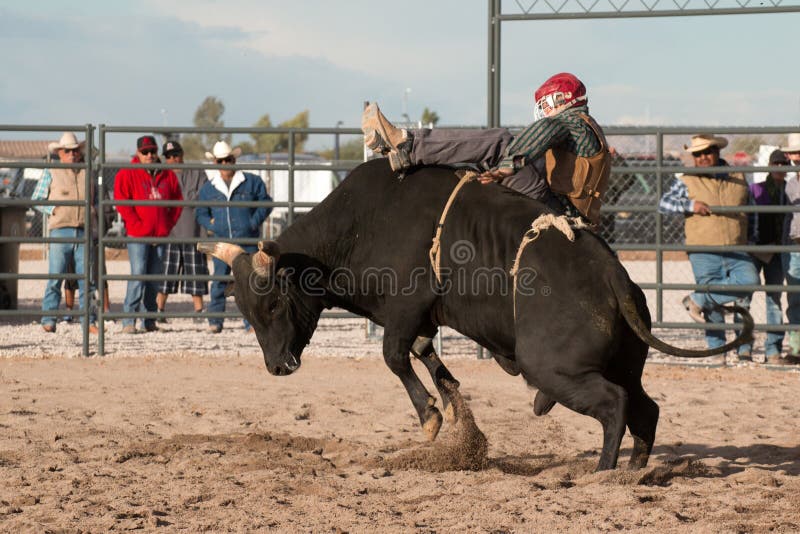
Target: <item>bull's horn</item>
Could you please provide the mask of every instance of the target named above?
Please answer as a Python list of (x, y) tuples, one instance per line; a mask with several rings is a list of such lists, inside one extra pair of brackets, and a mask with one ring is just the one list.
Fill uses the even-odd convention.
[(269, 241), (265, 243), (260, 240), (258, 244), (259, 251), (252, 256), (252, 266), (256, 274), (262, 277), (268, 277), (271, 273), (277, 263), (280, 256), (279, 248), (277, 243), (273, 241)]
[(198, 251), (208, 254), (223, 261), (230, 266), (232, 266), (234, 259), (239, 255), (245, 252), (241, 247), (233, 244), (221, 242), (202, 242), (197, 244)]

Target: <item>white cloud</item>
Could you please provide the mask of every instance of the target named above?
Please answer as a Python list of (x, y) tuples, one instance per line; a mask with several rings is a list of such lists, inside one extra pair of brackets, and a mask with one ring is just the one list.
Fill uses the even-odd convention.
[[(0, 83), (0, 111), (9, 123), (58, 123), (161, 124), (161, 108), (167, 109), (169, 124), (190, 126), (195, 108), (208, 94), (220, 97), (226, 103), (226, 125), (249, 126), (264, 112), (278, 122), (310, 108), (312, 126), (330, 126), (341, 120), (348, 126), (358, 126), (361, 102), (376, 99), (391, 118), (401, 117), (405, 87), (413, 88), (408, 100), (409, 115), (416, 119), (426, 105), (440, 114), (442, 124), (481, 125), (486, 121), (486, 11), (484, 2), (406, 0), (403, 4), (356, 0), (346, 2), (262, 0), (172, 0), (168, 2), (122, 3), (91, 0), (69, 9), (54, 0), (42, 0), (43, 4), (19, 4), (1, 10), (8, 29), (0, 37), (0, 46), (7, 50), (26, 50), (24, 55), (10, 54), (4, 67), (13, 74)], [(775, 50), (792, 49), (793, 17), (750, 16), (746, 17), (703, 17), (701, 21), (608, 21), (514, 22), (503, 26), (502, 117), (504, 124), (524, 124), (531, 120), (532, 91), (551, 73), (564, 70), (577, 72), (588, 85), (591, 110), (602, 124), (782, 125), (798, 122), (800, 73), (790, 67), (768, 77), (756, 69), (771, 62)], [(53, 101), (50, 80), (59, 78), (61, 91), (70, 96), (69, 107)], [(72, 62), (52, 52), (67, 47), (72, 51)], [(696, 56), (699, 48), (718, 51), (714, 56)], [(770, 40), (760, 35), (765, 24), (769, 24)], [(693, 39), (680, 37), (688, 31)]]
[(252, 48), (267, 56), (291, 57), (298, 56), (323, 59), (339, 67), (355, 70), (392, 80), (420, 79), (429, 75), (462, 77), (470, 70), (473, 76), (482, 76), (485, 59), (485, 15), (483, 11), (463, 9), (463, 3), (453, 0), (385, 5), (364, 1), (342, 3), (310, 0), (295, 3), (246, 0), (230, 0), (223, 5), (212, 0), (179, 0), (171, 2), (151, 2), (151, 8), (163, 14), (207, 28), (220, 27), (237, 28), (246, 34), (238, 44)]

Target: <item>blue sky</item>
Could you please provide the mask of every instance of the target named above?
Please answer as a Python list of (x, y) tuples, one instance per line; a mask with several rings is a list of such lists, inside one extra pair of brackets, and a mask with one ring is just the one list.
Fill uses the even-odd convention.
[[(312, 127), (331, 127), (338, 121), (357, 128), (363, 100), (377, 100), (390, 118), (401, 118), (406, 88), (408, 113), (415, 120), (426, 106), (439, 113), (442, 125), (480, 125), (486, 122), (486, 0), (407, 0), (403, 2), (286, 0), (170, 0), (129, 2), (37, 0), (0, 5), (0, 37), (5, 75), (0, 83), (0, 122), (8, 124), (93, 124), (190, 126), (195, 108), (208, 95), (217, 96), (226, 104), (226, 126), (250, 126), (265, 112), (277, 123), (309, 108)], [(602, 125), (785, 126), (800, 123), (800, 69), (792, 65), (800, 14), (781, 14), (620, 20), (505, 22), (502, 29), (502, 122), (511, 126), (530, 122), (532, 91), (553, 72), (570, 71), (581, 77), (589, 89), (590, 109)], [(331, 146), (330, 136), (310, 142), (311, 147)], [(520, 12), (514, 2), (504, 1), (504, 13)]]

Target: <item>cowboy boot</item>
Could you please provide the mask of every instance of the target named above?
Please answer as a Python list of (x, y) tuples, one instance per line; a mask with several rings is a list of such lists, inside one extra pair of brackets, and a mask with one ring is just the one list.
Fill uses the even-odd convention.
[(365, 146), (376, 154), (385, 155), (390, 152), (391, 148), (388, 144), (380, 135), (377, 131), (371, 128), (364, 129), (364, 140)]
[[(390, 149), (397, 149), (399, 145), (406, 141), (408, 136), (406, 130), (395, 127), (382, 113), (377, 104), (373, 102), (366, 107), (362, 115), (362, 130), (365, 135), (365, 142), (366, 146), (374, 151), (380, 151), (384, 153)], [(372, 132), (368, 134), (371, 129)]]

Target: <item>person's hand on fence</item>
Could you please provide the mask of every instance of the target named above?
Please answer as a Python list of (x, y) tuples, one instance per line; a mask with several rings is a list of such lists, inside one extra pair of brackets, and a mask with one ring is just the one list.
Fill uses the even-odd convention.
[(712, 214), (712, 212), (708, 205), (704, 202), (695, 199), (693, 207), (693, 212), (699, 215), (706, 216)]

